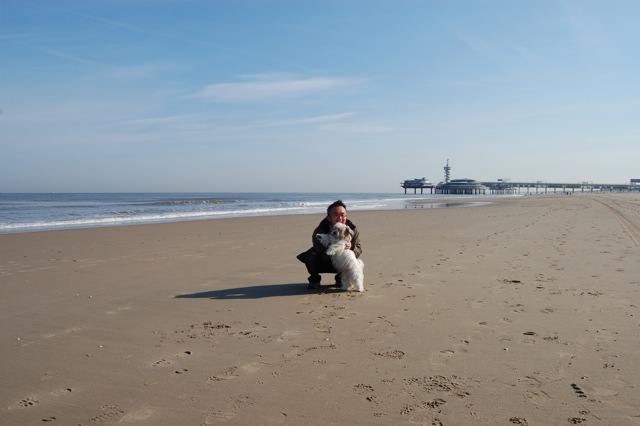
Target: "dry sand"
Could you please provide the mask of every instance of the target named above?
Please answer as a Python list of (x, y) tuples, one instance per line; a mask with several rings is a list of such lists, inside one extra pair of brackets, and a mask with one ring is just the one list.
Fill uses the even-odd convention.
[(364, 425), (375, 424), (468, 425), (640, 425), (640, 194), (526, 196), (477, 207), (430, 209), (427, 204), (400, 211), (352, 212), (349, 217), (359, 226), (363, 238), (366, 293), (344, 293), (328, 287), (319, 292), (306, 290), (306, 271), (294, 256), (310, 245), (310, 234), (321, 216), (249, 218), (126, 227), (0, 235), (0, 425), (58, 425), (126, 424), (141, 425)]

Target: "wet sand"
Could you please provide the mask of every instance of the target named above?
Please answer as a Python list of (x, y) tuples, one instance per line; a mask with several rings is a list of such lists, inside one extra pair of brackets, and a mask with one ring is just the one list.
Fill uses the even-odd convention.
[(319, 291), (306, 290), (306, 270), (294, 257), (310, 245), (310, 233), (321, 218), (317, 215), (214, 220), (156, 225), (0, 235), (0, 425), (56, 424), (65, 425), (116, 424), (161, 425), (348, 425), (359, 424), (484, 425), (547, 425), (551, 424), (640, 425), (640, 194), (578, 194), (508, 198), (489, 205), (441, 209), (419, 204), (402, 211), (350, 212), (363, 237), (366, 292), (348, 293), (327, 287)]

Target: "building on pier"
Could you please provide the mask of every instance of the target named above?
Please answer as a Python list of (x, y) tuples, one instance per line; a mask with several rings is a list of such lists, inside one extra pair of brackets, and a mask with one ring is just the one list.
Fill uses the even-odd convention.
[(462, 179), (450, 179), (451, 169), (449, 165), (449, 159), (444, 168), (445, 174), (445, 178), (444, 182), (441, 182), (436, 185), (435, 190), (436, 194), (459, 195), (471, 195), (486, 194), (488, 188), (481, 183), (475, 180), (466, 178)]
[(417, 189), (420, 189), (422, 195), (425, 188), (430, 189), (430, 193), (432, 193), (435, 186), (434, 184), (430, 182), (427, 178), (423, 177), (424, 178), (418, 178), (414, 179), (406, 180), (402, 183), (401, 182), (401, 187), (405, 189), (405, 194), (407, 193), (407, 189), (413, 189), (415, 194), (417, 193)]
[(486, 186), (482, 185), (482, 183), (472, 179), (468, 179), (452, 179), (447, 182), (441, 182), (436, 187), (436, 194), (463, 195), (472, 195), (485, 194), (488, 189)]

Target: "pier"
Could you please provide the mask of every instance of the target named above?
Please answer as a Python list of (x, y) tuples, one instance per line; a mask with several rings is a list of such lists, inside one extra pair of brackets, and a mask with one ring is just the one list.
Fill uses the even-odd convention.
[(445, 180), (434, 185), (426, 177), (407, 180), (400, 184), (407, 194), (407, 189), (413, 189), (416, 195), (419, 188), (422, 195), (424, 189), (429, 189), (430, 193), (456, 195), (482, 195), (487, 194), (496, 195), (521, 194), (525, 188), (527, 194), (569, 193), (582, 192), (627, 192), (640, 191), (640, 179), (630, 179), (629, 184), (616, 184), (587, 182), (571, 183), (548, 182), (544, 181), (528, 182), (514, 182), (505, 179), (494, 181), (481, 182), (471, 179), (450, 179), (451, 169), (448, 158), (445, 168)]
[(620, 184), (598, 183), (589, 182), (575, 183), (541, 182), (522, 182), (500, 181), (492, 182), (481, 182), (481, 184), (488, 188), (490, 194), (517, 194), (522, 193), (522, 188), (526, 189), (526, 193), (544, 194), (553, 193), (573, 193), (577, 191), (581, 193), (598, 191), (603, 192), (625, 192), (640, 191), (640, 185), (631, 183), (629, 184)]

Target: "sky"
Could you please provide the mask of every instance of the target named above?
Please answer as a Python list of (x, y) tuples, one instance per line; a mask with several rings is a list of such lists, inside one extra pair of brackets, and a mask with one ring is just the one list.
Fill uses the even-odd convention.
[(0, 0), (0, 192), (402, 192), (402, 180), (425, 177), (436, 183), (444, 179), (443, 168), (449, 160), (452, 178), (522, 181), (624, 183), (640, 175), (640, 0), (78, 0)]

